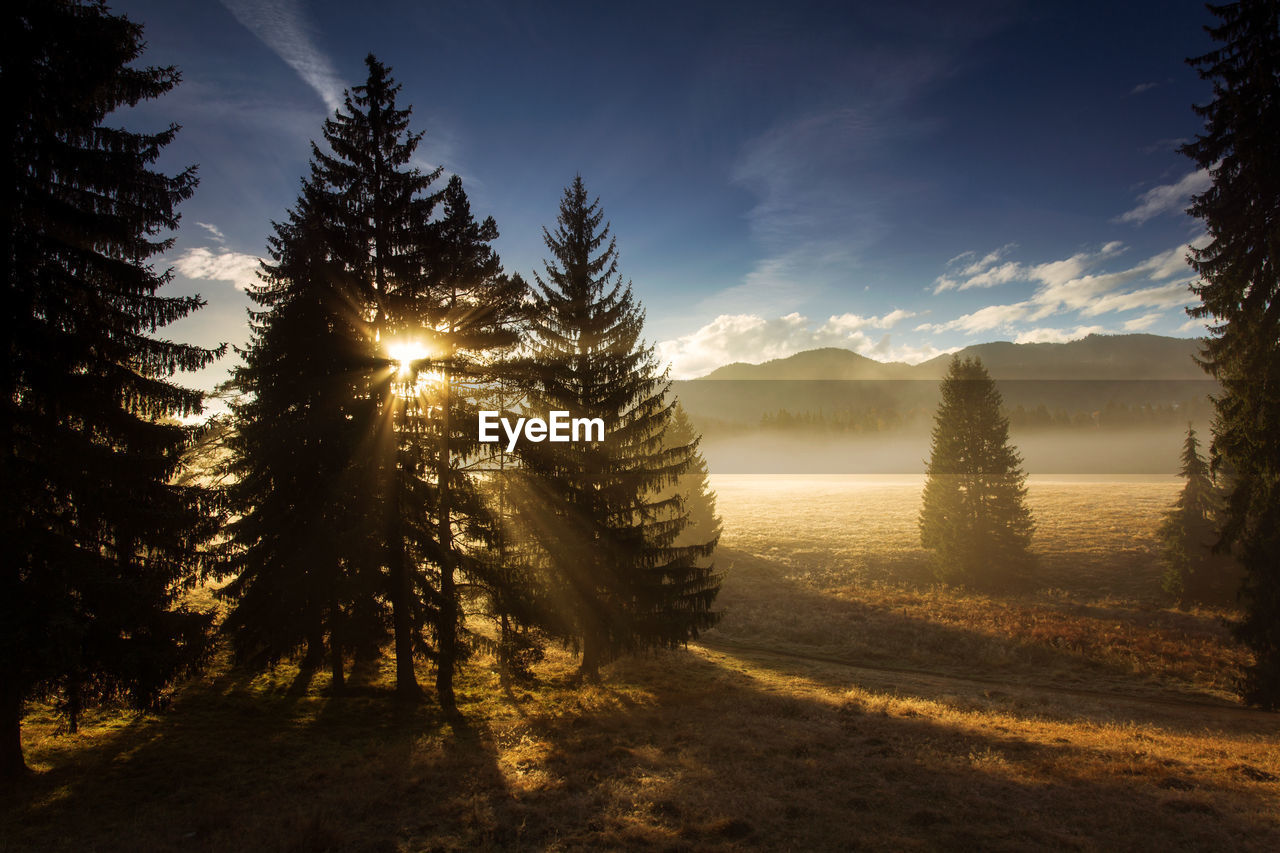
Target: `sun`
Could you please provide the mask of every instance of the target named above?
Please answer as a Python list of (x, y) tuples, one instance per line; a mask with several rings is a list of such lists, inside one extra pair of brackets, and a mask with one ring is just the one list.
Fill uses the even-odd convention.
[(430, 358), (432, 354), (430, 347), (423, 341), (411, 339), (393, 341), (387, 345), (387, 355), (395, 365), (397, 377), (401, 379), (406, 379), (414, 373), (414, 364)]

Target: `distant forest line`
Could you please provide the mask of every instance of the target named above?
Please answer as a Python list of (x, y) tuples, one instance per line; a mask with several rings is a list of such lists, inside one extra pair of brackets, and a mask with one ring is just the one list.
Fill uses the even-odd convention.
[[(852, 381), (828, 380), (764, 381), (739, 380), (715, 381), (676, 382), (674, 391), (707, 440), (763, 432), (801, 433), (843, 436), (923, 432), (932, 428), (937, 405), (938, 383), (920, 380)], [(1012, 380), (998, 383), (1005, 402), (1002, 411), (1015, 433), (1055, 430), (1109, 434), (1125, 430), (1169, 429), (1183, 432), (1189, 423), (1203, 429), (1210, 420), (1216, 384), (1210, 381)]]

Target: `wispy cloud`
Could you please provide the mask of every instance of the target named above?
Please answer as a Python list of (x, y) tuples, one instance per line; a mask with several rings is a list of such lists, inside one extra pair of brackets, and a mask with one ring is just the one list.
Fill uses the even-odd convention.
[(1107, 331), (1104, 327), (1095, 325), (1087, 326), (1081, 325), (1072, 330), (1052, 328), (1035, 328), (1019, 333), (1014, 342), (1018, 344), (1035, 343), (1064, 343), (1084, 338), (1092, 334), (1102, 334)]
[(1141, 149), (1142, 153), (1149, 154), (1161, 151), (1174, 150), (1191, 141), (1189, 137), (1179, 137), (1175, 138), (1165, 138), (1157, 140)]
[(216, 226), (212, 224), (201, 222), (195, 222), (197, 226), (207, 231), (212, 239), (221, 245), (226, 242), (224, 233)]
[(833, 315), (820, 325), (815, 325), (804, 315), (796, 313), (769, 319), (757, 314), (720, 315), (691, 334), (660, 342), (657, 346), (661, 361), (671, 364), (673, 376), (680, 379), (700, 376), (719, 366), (738, 361), (756, 362), (784, 357), (806, 350), (823, 347), (842, 347), (879, 360), (919, 362), (945, 352), (929, 345), (894, 347), (889, 334), (878, 334), (898, 325), (902, 320), (915, 315), (911, 312), (898, 309), (877, 317), (852, 314)]
[[(911, 179), (883, 166), (898, 143), (935, 132), (937, 123), (902, 113), (903, 91), (912, 91), (937, 71), (928, 61), (918, 59), (868, 75), (868, 79), (901, 78), (882, 99), (869, 99), (784, 117), (743, 144), (729, 174), (731, 182), (755, 197), (746, 217), (753, 242), (760, 248), (760, 257), (741, 283), (706, 303), (723, 305), (727, 299), (770, 294), (781, 289), (810, 296), (836, 288), (846, 289), (868, 250), (891, 233), (890, 210), (909, 190)], [(784, 304), (748, 304), (742, 308), (768, 313), (799, 304), (794, 299)]]
[(221, 0), (222, 4), (248, 29), (293, 69), (321, 98), (330, 112), (340, 107), (345, 86), (328, 57), (321, 52), (316, 45), (300, 3), (295, 0)]
[(976, 253), (970, 252), (953, 259), (947, 264), (948, 271), (936, 279), (933, 292), (937, 294), (950, 290), (963, 291), (976, 288), (988, 288), (1013, 282), (1040, 282), (1051, 285), (1078, 277), (1086, 270), (1103, 262), (1123, 251), (1123, 244), (1114, 240), (1106, 244), (1098, 251), (1078, 253), (1066, 259), (1034, 265), (1027, 265), (1014, 261), (1001, 261), (1014, 246), (1010, 244), (988, 253), (978, 260), (965, 263), (968, 258), (976, 257)]
[(1142, 331), (1148, 329), (1160, 320), (1164, 315), (1160, 312), (1153, 312), (1125, 321), (1123, 325), (1124, 330), (1130, 332)]
[(1136, 85), (1129, 91), (1129, 96), (1138, 95), (1157, 87), (1160, 84), (1156, 82), (1144, 82)]
[(1147, 308), (1169, 308), (1187, 305), (1197, 300), (1189, 288), (1187, 282), (1178, 282), (1169, 284), (1121, 293), (1108, 294), (1094, 301), (1080, 311), (1081, 315), (1089, 317), (1105, 313)]
[(822, 290), (833, 285), (847, 285), (858, 260), (848, 247), (826, 242), (806, 241), (758, 261), (739, 283), (702, 299), (696, 307), (707, 313), (730, 305), (739, 311), (765, 314), (780, 313), (802, 304)]
[(184, 251), (173, 263), (174, 268), (182, 275), (191, 279), (225, 281), (230, 282), (238, 289), (245, 290), (258, 281), (258, 272), (261, 259), (253, 255), (235, 252), (224, 248), (212, 249), (204, 246)]
[(916, 331), (979, 333), (999, 329), (1010, 329), (1022, 322), (1038, 322), (1056, 314), (1075, 312), (1082, 318), (1143, 308), (1166, 308), (1192, 304), (1196, 299), (1187, 286), (1194, 278), (1186, 261), (1189, 243), (1152, 256), (1135, 265), (1113, 272), (1096, 273), (1091, 270), (1124, 253), (1124, 245), (1114, 240), (1091, 252), (1080, 252), (1065, 259), (1037, 264), (1000, 263), (1002, 256), (996, 251), (958, 271), (954, 278), (940, 277), (935, 292), (941, 289), (962, 290), (987, 284), (967, 285), (971, 279), (983, 281), (1000, 275), (1009, 281), (1033, 282), (1037, 285), (1030, 298), (1015, 303), (990, 305), (947, 321), (918, 325)]
[(1137, 205), (1119, 216), (1116, 221), (1127, 223), (1141, 224), (1161, 214), (1184, 211), (1188, 205), (1190, 197), (1209, 188), (1213, 182), (1209, 170), (1201, 169), (1186, 175), (1174, 184), (1156, 186), (1139, 196)]
[(1029, 301), (1011, 304), (988, 306), (941, 323), (917, 325), (915, 331), (930, 331), (935, 332), (960, 331), (970, 334), (1008, 327), (1027, 318), (1032, 313), (1032, 305)]

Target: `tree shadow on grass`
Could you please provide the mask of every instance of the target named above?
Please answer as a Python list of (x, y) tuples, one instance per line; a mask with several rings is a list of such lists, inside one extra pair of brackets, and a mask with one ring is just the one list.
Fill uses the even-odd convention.
[(167, 714), (126, 717), (59, 745), (50, 757), (53, 769), (35, 774), (26, 789), (0, 812), (0, 850), (395, 850), (404, 837), (423, 833), (439, 839), (470, 838), (499, 846), (501, 837), (474, 830), (477, 818), (459, 804), (476, 785), (498, 804), (505, 789), (488, 742), (475, 727), (447, 721), (430, 701), (411, 706), (395, 700), (391, 689), (371, 685), (329, 696), (326, 682), (303, 692), (287, 673), (265, 688), (260, 677), (231, 668), (185, 686)]
[(612, 678), (649, 698), (628, 708), (604, 703), (596, 710), (539, 721), (527, 735), (544, 744), (543, 758), (532, 771), (548, 776), (525, 800), (541, 813), (566, 815), (553, 842), (566, 848), (716, 849), (743, 846), (783, 849), (909, 848), (918, 846), (991, 849), (1119, 847), (1161, 849), (1232, 847), (1264, 849), (1280, 840), (1275, 823), (1263, 817), (1278, 803), (1275, 787), (1246, 790), (1198, 775), (1180, 762), (1135, 752), (1128, 743), (1064, 743), (976, 729), (912, 711), (903, 712), (795, 685), (795, 680), (694, 655), (661, 655), (651, 660), (617, 664)]
[(695, 650), (615, 663), (603, 687), (570, 687), (571, 659), (556, 655), (542, 670), (542, 686), (516, 689), (512, 705), (481, 661), (472, 665), (460, 687), (465, 722), (448, 723), (432, 705), (397, 704), (386, 690), (332, 698), (318, 686), (301, 698), (215, 678), (187, 687), (169, 715), (138, 720), (81, 745), (62, 766), (39, 776), (31, 794), (1, 816), (5, 849), (191, 850), (646, 849), (831, 849), (927, 846), (1001, 848), (1098, 846), (1243, 849), (1280, 844), (1273, 820), (1277, 787), (1266, 783), (1231, 786), (1198, 766), (1169, 764), (1157, 754), (1136, 755), (1131, 742), (1089, 742), (1085, 726), (1079, 744), (922, 713), (781, 669)]
[[(1178, 677), (1138, 673), (1121, 652), (1113, 652), (1109, 661), (1098, 656), (1109, 651), (1089, 630), (1103, 616), (1117, 622), (1123, 617), (1114, 613), (1054, 611), (1061, 637), (1050, 637), (1057, 645), (1025, 635), (1002, 634), (985, 625), (983, 630), (945, 623), (923, 611), (928, 601), (912, 595), (880, 594), (860, 598), (858, 587), (837, 593), (823, 591), (790, 576), (786, 568), (760, 556), (725, 548), (717, 559), (728, 568), (718, 604), (726, 610), (721, 624), (706, 636), (709, 645), (726, 644), (841, 661), (854, 666), (922, 671), (1013, 686), (1039, 686), (1198, 702), (1218, 707), (1230, 707), (1223, 698)], [(1043, 605), (1025, 610), (1026, 619), (1038, 619)], [(893, 603), (899, 598), (910, 603), (910, 607)], [(1042, 630), (1044, 626), (1034, 624), (1028, 631)]]
[[(1140, 689), (1132, 673), (1052, 648), (1037, 648), (815, 590), (760, 558), (728, 550), (720, 558), (731, 569), (723, 597), (729, 613), (704, 650), (617, 663), (606, 686), (578, 688), (569, 683), (572, 661), (555, 657), (542, 670), (543, 685), (504, 693), (482, 662), (473, 663), (461, 683), (463, 719), (449, 721), (429, 702), (407, 706), (394, 700), (384, 673), (369, 669), (338, 698), (329, 694), (323, 673), (312, 678), (284, 667), (268, 677), (226, 667), (184, 688), (169, 715), (126, 719), (65, 742), (20, 800), (0, 811), (0, 850), (362, 850), (510, 848), (827, 849), (857, 846), (1264, 848), (1277, 842), (1275, 822), (1260, 818), (1280, 808), (1275, 767), (1243, 756), (1225, 759), (1235, 776), (1184, 755), (1143, 754), (1139, 734), (1104, 743), (1086, 732), (1120, 719), (1166, 735), (1204, 733), (1209, 721), (1201, 712), (1124, 699), (1048, 696), (1042, 688), (1063, 672), (1090, 684)], [(1240, 718), (1232, 734), (1275, 747), (1273, 714), (1263, 721)], [(1044, 718), (1079, 726), (1082, 736), (1046, 736), (1037, 726)], [(766, 653), (716, 644), (717, 636), (766, 646)], [(904, 662), (942, 671), (936, 677), (891, 670)], [(968, 725), (987, 712), (1001, 723)]]

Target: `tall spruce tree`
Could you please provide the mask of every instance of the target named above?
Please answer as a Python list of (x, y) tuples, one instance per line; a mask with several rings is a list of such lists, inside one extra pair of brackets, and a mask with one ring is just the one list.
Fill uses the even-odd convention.
[(1219, 539), (1218, 526), (1222, 504), (1208, 464), (1199, 451), (1199, 443), (1194, 428), (1189, 427), (1181, 459), (1181, 475), (1186, 482), (1178, 499), (1166, 515), (1159, 530), (1166, 567), (1162, 587), (1181, 604), (1231, 604), (1239, 581), (1234, 561), (1229, 554), (1214, 554), (1211, 549)]
[(235, 430), (231, 438), (233, 485), (228, 489), (235, 518), (227, 528), (232, 552), (224, 570), (235, 577), (220, 592), (236, 604), (222, 626), (231, 635), (239, 659), (268, 665), (305, 645), (308, 665), (318, 664), (327, 648), (333, 688), (340, 691), (344, 682), (344, 652), (378, 643), (379, 592), (377, 553), (369, 522), (378, 493), (368, 463), (370, 426), (377, 416), (377, 402), (371, 392), (372, 330), (360, 311), (360, 287), (328, 256), (323, 219), (314, 188), (308, 185), (286, 223), (277, 222), (263, 279), (249, 294), (260, 310), (250, 312), (253, 338), (233, 379), (241, 395), (233, 406)]
[(1028, 549), (1033, 529), (1032, 517), (1024, 502), (1026, 491), (1020, 456), (1009, 441), (1007, 418), (1001, 413), (1002, 397), (980, 360), (955, 357), (940, 386), (941, 400), (936, 416), (919, 525), (923, 547), (935, 552), (935, 571), (940, 580), (983, 588), (1000, 587), (1023, 577), (1033, 563)]
[[(397, 107), (399, 88), (387, 67), (370, 54), (366, 59), (368, 79), (345, 94), (344, 105), (323, 126), (328, 153), (313, 144), (311, 179), (325, 223), (325, 245), (339, 271), (360, 290), (352, 298), (354, 311), (369, 319), (375, 348), (369, 358), (387, 360), (394, 342), (421, 334), (431, 303), (425, 271), (433, 240), (430, 220), (439, 195), (428, 191), (442, 170), (424, 173), (410, 164), (423, 134), (409, 132), (410, 109)], [(385, 544), (386, 590), (392, 609), (397, 693), (410, 697), (419, 695), (414, 658), (429, 651), (422, 633), (431, 617), (425, 605), (431, 590), (419, 569), (434, 540), (422, 509), (428, 500), (419, 471), (425, 446), (409, 421), (413, 409), (404, 392), (404, 378), (393, 364), (372, 370), (372, 398), (378, 402), (378, 414), (370, 429), (374, 461), (380, 468), (382, 523), (377, 533)]]
[(580, 176), (563, 194), (555, 233), (543, 232), (552, 259), (544, 263), (546, 279), (537, 275), (531, 346), (534, 365), (530, 403), (533, 412), (568, 411), (575, 418), (600, 418), (604, 424), (604, 441), (530, 444), (523, 460), (539, 483), (546, 508), (537, 529), (558, 578), (567, 631), (582, 643), (581, 675), (595, 681), (600, 666), (622, 651), (680, 645), (715, 623), (718, 615), (711, 609), (720, 581), (711, 569), (698, 563), (715, 549), (714, 538), (685, 547), (674, 544), (689, 520), (678, 496), (656, 496), (693, 465), (694, 446), (662, 446), (671, 415), (670, 382), (657, 368), (652, 348), (641, 342), (644, 314), (618, 272), (618, 254), (598, 201), (590, 201)]
[[(517, 451), (509, 451), (505, 442), (484, 443), (475, 468), (480, 472), (483, 498), (490, 520), (477, 584), (483, 591), (487, 614), (495, 623), (499, 634), (494, 649), (503, 686), (532, 677), (531, 666), (544, 657), (543, 635), (540, 629), (553, 623), (548, 592), (546, 555), (538, 545), (527, 510), (539, 514), (543, 502), (536, 497)], [(526, 367), (519, 345), (490, 353), (490, 380), (479, 388), (478, 408), (495, 411), (513, 422), (527, 411)]]
[(1235, 551), (1246, 575), (1241, 594), (1246, 614), (1236, 633), (1255, 655), (1242, 684), (1243, 699), (1266, 708), (1280, 708), (1280, 299), (1280, 153), (1280, 5), (1274, 0), (1244, 0), (1208, 8), (1218, 21), (1206, 29), (1219, 46), (1190, 62), (1213, 87), (1213, 101), (1195, 108), (1206, 129), (1181, 150), (1212, 176), (1212, 186), (1193, 198), (1189, 212), (1203, 220), (1210, 241), (1202, 248), (1192, 250), (1190, 260), (1201, 280), (1192, 288), (1202, 302), (1188, 313), (1213, 321), (1201, 361), (1222, 387), (1215, 404), (1212, 462), (1233, 472), (1220, 547)]
[(204, 305), (198, 297), (161, 297), (171, 273), (156, 270), (149, 260), (173, 245), (164, 235), (178, 226), (177, 206), (196, 186), (194, 167), (172, 176), (153, 170), (153, 163), (178, 132), (175, 125), (156, 133), (136, 133), (102, 124), (114, 109), (158, 97), (179, 82), (176, 69), (133, 67), (143, 50), (142, 27), (95, 4), (64, 0), (17, 0), (3, 12), (3, 165), (8, 198), (2, 210), (3, 328), (0, 501), (0, 774), (11, 777), (24, 771), (19, 730), (25, 701), (43, 690), (58, 690), (74, 729), (80, 709), (91, 700), (122, 696), (138, 706), (154, 706), (173, 679), (200, 660), (210, 617), (180, 607), (176, 596), (197, 569), (200, 542), (213, 532), (204, 489), (172, 482), (193, 431), (172, 419), (201, 412), (203, 394), (174, 384), (174, 374), (207, 366), (221, 352), (156, 338), (156, 331)]
[(426, 317), (429, 355), (423, 364), (432, 370), (432, 379), (423, 385), (428, 425), (434, 428), (434, 499), (430, 507), (435, 523), (433, 556), (437, 567), (435, 622), (438, 699), (446, 710), (456, 710), (453, 685), (454, 674), (464, 651), (460, 644), (462, 610), (458, 582), (461, 576), (481, 581), (488, 566), (484, 549), (493, 544), (494, 518), (483, 499), (476, 468), (482, 449), (477, 436), (477, 404), (482, 387), (502, 379), (505, 362), (494, 356), (517, 345), (526, 311), (527, 286), (519, 276), (507, 276), (491, 244), (499, 235), (493, 218), (476, 222), (460, 178), (453, 175), (442, 195), (442, 216), (434, 226), (433, 250), (428, 262), (429, 276)]

